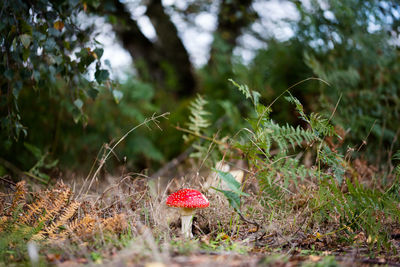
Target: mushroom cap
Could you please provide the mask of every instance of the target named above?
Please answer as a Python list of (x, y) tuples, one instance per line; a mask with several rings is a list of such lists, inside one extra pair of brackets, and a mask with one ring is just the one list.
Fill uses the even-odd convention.
[(186, 208), (205, 208), (209, 206), (209, 202), (207, 198), (200, 192), (194, 189), (181, 189), (176, 192), (169, 195), (166, 201), (166, 205), (173, 207)]

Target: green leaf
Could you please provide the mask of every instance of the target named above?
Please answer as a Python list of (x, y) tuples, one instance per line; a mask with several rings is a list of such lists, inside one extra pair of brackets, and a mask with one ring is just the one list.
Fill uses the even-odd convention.
[(231, 173), (227, 172), (224, 172), (213, 168), (214, 171), (217, 172), (218, 176), (227, 184), (229, 188), (233, 190), (233, 192), (239, 195), (240, 196), (249, 196), (249, 195), (243, 192), (240, 187), (241, 187), (241, 184), (233, 177)]
[(51, 177), (48, 175), (44, 173), (40, 172), (38, 172), (37, 175), (39, 177), (43, 179), (44, 179), (45, 183), (46, 182), (50, 181)]
[(43, 165), (43, 167), (47, 169), (51, 169), (57, 165), (59, 161), (57, 158), (56, 160), (52, 161), (49, 163)]
[(41, 150), (37, 147), (31, 144), (24, 142), (24, 144), (25, 148), (29, 150), (35, 157), (37, 160), (41, 159), (42, 155), (42, 154)]
[(399, 150), (393, 155), (393, 159), (398, 160), (400, 160), (400, 150)]
[(74, 104), (80, 111), (82, 109), (83, 105), (83, 101), (82, 100), (78, 98), (78, 100), (77, 98), (74, 102)]
[(94, 101), (97, 96), (99, 92), (99, 91), (94, 88), (90, 88), (87, 92), (88, 96), (89, 95)]
[(73, 119), (75, 123), (78, 123), (82, 117), (82, 112), (81, 112), (78, 110), (77, 109), (73, 109), (71, 113), (72, 113)]
[(237, 213), (241, 214), (240, 205), (240, 196), (234, 192), (233, 191), (223, 190), (212, 187), (211, 188), (213, 189), (224, 194), (224, 195), (228, 200), (229, 203), (234, 209)]
[(123, 93), (121, 91), (117, 90), (113, 90), (112, 92), (114, 99), (117, 104), (119, 103), (123, 96)]
[(104, 62), (106, 66), (107, 66), (111, 69), (112, 68), (111, 63), (107, 58)]
[(31, 42), (32, 38), (30, 35), (26, 34), (23, 34), (19, 36), (20, 40), (22, 44), (25, 48), (28, 48)]
[(252, 93), (254, 105), (256, 107), (258, 106), (260, 97), (262, 95), (258, 92), (253, 90), (251, 93)]
[(15, 99), (18, 99), (19, 94), (22, 88), (22, 87), (15, 86), (12, 91), (13, 93), (13, 97), (14, 95)]
[(12, 80), (14, 76), (14, 74), (13, 70), (9, 69), (8, 69), (6, 70), (5, 70), (3, 74), (8, 80)]
[(22, 57), (24, 62), (26, 62), (30, 55), (30, 50), (28, 49), (23, 49), (23, 53)]
[(103, 69), (101, 71), (100, 69), (95, 72), (95, 77), (96, 81), (100, 84), (105, 81), (109, 78), (109, 73), (108, 71)]
[(102, 56), (104, 51), (105, 50), (101, 48), (97, 48), (92, 51), (96, 54), (98, 59), (100, 59)]

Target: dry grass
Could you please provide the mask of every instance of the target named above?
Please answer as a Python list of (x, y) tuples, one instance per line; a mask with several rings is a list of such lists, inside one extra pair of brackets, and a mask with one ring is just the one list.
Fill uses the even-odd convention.
[[(246, 172), (242, 189), (250, 195), (242, 198), (242, 214), (247, 222), (241, 219), (224, 196), (213, 189), (216, 179), (215, 174), (189, 159), (168, 176), (174, 179), (151, 179), (144, 174), (127, 173), (123, 167), (119, 176), (105, 175), (100, 178), (100, 171), (111, 152), (106, 152), (99, 161), (97, 170), (85, 179), (71, 178), (64, 183), (60, 182), (53, 187), (33, 190), (22, 181), (0, 196), (0, 228), (3, 232), (0, 241), (4, 250), (0, 253), (2, 262), (25, 262), (29, 260), (25, 251), (27, 241), (32, 240), (39, 244), (42, 262), (62, 264), (83, 263), (101, 263), (112, 266), (129, 266), (153, 261), (171, 265), (209, 265), (212, 254), (220, 257), (220, 264), (240, 265), (245, 261), (252, 267), (259, 261), (269, 265), (270, 259), (263, 256), (279, 253), (288, 257), (279, 257), (278, 262), (283, 265), (310, 260), (307, 255), (303, 255), (306, 250), (311, 256), (330, 255), (340, 256), (355, 249), (354, 260), (365, 259), (365, 255), (378, 247), (374, 238), (361, 231), (352, 229), (350, 224), (343, 223), (339, 211), (319, 220), (318, 214), (325, 205), (319, 194), (321, 186), (313, 176), (298, 185), (291, 184), (281, 199), (274, 199), (262, 193), (254, 172), (243, 166), (239, 167)], [(210, 201), (210, 207), (198, 211), (194, 219), (193, 230), (196, 240), (185, 240), (180, 235), (180, 222), (178, 210), (165, 206), (167, 195), (183, 187), (200, 189)], [(358, 159), (349, 165), (349, 176), (367, 186), (375, 183), (376, 170), (364, 161)], [(393, 231), (400, 229), (394, 219), (380, 217), (382, 225)], [(394, 253), (380, 251), (388, 263), (398, 261)], [(392, 248), (399, 247), (399, 243), (393, 237)], [(256, 229), (249, 221), (257, 223), (261, 228)], [(6, 252), (21, 250), (19, 255)], [(284, 182), (276, 176), (276, 184)], [(347, 188), (343, 186), (341, 190), (346, 193)], [(185, 176), (179, 175), (184, 168)], [(9, 238), (14, 234), (19, 238)]]

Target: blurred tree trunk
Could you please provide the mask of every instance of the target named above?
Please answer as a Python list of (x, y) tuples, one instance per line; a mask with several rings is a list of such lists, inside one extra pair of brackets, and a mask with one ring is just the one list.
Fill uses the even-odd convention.
[(150, 19), (157, 33), (157, 40), (153, 42), (146, 37), (141, 31), (136, 21), (131, 16), (124, 4), (117, 0), (112, 0), (112, 7), (105, 7), (106, 5), (97, 8), (96, 13), (103, 15), (111, 15), (112, 26), (114, 31), (124, 47), (130, 54), (140, 77), (145, 81), (155, 84), (159, 88), (164, 88), (172, 92), (176, 93), (178, 97), (187, 96), (194, 94), (196, 90), (196, 81), (192, 65), (189, 59), (189, 56), (182, 42), (179, 37), (175, 25), (171, 22), (170, 18), (164, 11), (161, 0), (155, 0), (149, 1), (147, 8), (146, 14)]
[(214, 34), (214, 38), (211, 49), (208, 65), (211, 67), (215, 66), (219, 62), (224, 62), (224, 64), (230, 63), (232, 54), (234, 49), (237, 45), (238, 37), (242, 35), (242, 30), (251, 25), (256, 19), (257, 15), (251, 7), (253, 0), (222, 0), (218, 16), (218, 26)]
[[(155, 41), (149, 40), (141, 31), (137, 23), (131, 16), (125, 5), (118, 0), (109, 0), (103, 2), (101, 6), (95, 8), (94, 12), (100, 15), (109, 15), (111, 19), (113, 29), (120, 40), (123, 46), (130, 54), (140, 77), (145, 81), (153, 83), (159, 88), (163, 88), (172, 92), (176, 93), (177, 97), (183, 97), (192, 95), (198, 90), (198, 84), (189, 55), (179, 35), (176, 27), (162, 5), (161, 0), (151, 0), (147, 2), (147, 7), (146, 14), (154, 26), (157, 36)], [(252, 0), (222, 0), (220, 6), (218, 17), (218, 26), (214, 36), (209, 62), (210, 67), (220, 60), (214, 60), (219, 57), (225, 65), (230, 63), (230, 59), (234, 48), (237, 44), (237, 39), (242, 34), (242, 29), (250, 25), (256, 18), (255, 13), (251, 9)]]

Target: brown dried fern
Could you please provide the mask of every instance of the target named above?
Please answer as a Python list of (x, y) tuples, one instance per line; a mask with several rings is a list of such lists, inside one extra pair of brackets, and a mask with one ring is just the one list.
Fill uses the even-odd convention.
[[(23, 181), (17, 184), (15, 192), (12, 196), (12, 200), (8, 210), (6, 208), (3, 214), (0, 214), (0, 231), (11, 222), (15, 222), (14, 226), (26, 231), (27, 236), (32, 236), (31, 240), (45, 240), (52, 241), (70, 238), (74, 241), (89, 238), (95, 233), (99, 231), (107, 231), (116, 233), (120, 233), (128, 227), (128, 223), (125, 214), (117, 213), (113, 207), (101, 208), (89, 202), (79, 202), (73, 199), (73, 194), (70, 188), (62, 182), (58, 183), (53, 189), (43, 190), (33, 195), (33, 199), (29, 205), (26, 201), (27, 191), (25, 187), (25, 182)], [(41, 227), (40, 232), (32, 233)], [(101, 220), (100, 217), (109, 217)], [(14, 214), (21, 209), (19, 214)], [(11, 220), (15, 215), (18, 217)], [(3, 203), (5, 207), (8, 203)]]
[(80, 203), (76, 201), (72, 201), (65, 209), (62, 214), (58, 219), (57, 221), (51, 223), (49, 226), (44, 229), (47, 233), (48, 235), (51, 239), (55, 239), (59, 238), (64, 239), (67, 235), (66, 231), (60, 231), (58, 234), (57, 231), (59, 228), (67, 223), (69, 219), (73, 217), (76, 211), (79, 207)]
[(67, 225), (67, 228), (71, 236), (76, 236), (84, 238), (92, 234), (95, 228), (96, 222), (96, 218), (89, 214), (84, 217), (85, 218), (80, 219), (76, 219)]
[(70, 188), (66, 186), (62, 183), (56, 185), (60, 188), (51, 190), (46, 192), (48, 192), (45, 196), (44, 212), (44, 216), (40, 217), (34, 224), (35, 227), (40, 223), (47, 224), (51, 221), (53, 221), (56, 216), (60, 214), (60, 212), (67, 204), (72, 194)]
[(6, 225), (8, 221), (9, 217), (7, 216), (2, 216), (0, 219), (0, 232), (4, 230), (4, 228)]
[(121, 233), (124, 230), (128, 228), (128, 224), (126, 219), (126, 215), (122, 213), (121, 214), (117, 214), (112, 217), (107, 218), (102, 220), (101, 225), (102, 230), (104, 231), (108, 231), (117, 233)]
[(21, 181), (16, 184), (16, 186), (11, 206), (8, 211), (8, 215), (10, 216), (14, 214), (18, 207), (22, 207), (25, 204), (27, 191), (26, 188), (26, 183), (25, 181)]
[(35, 202), (26, 205), (27, 209), (24, 214), (24, 216), (21, 216), (19, 217), (17, 222), (21, 224), (30, 224), (31, 220), (36, 216), (43, 213), (45, 203), (45, 199), (44, 198), (40, 198)]

